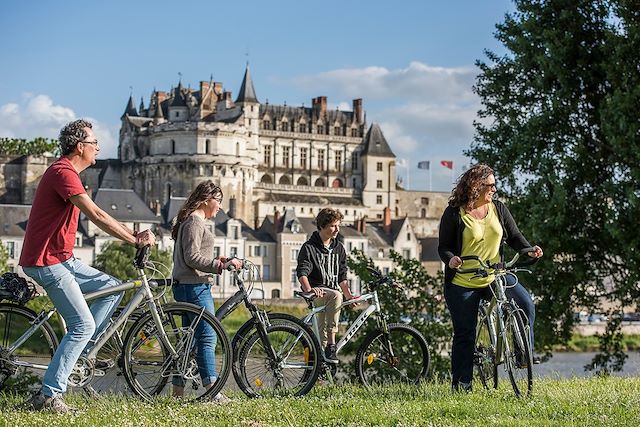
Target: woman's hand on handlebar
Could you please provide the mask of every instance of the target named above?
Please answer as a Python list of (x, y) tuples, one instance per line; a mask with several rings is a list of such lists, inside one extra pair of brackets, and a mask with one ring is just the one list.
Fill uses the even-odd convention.
[(237, 258), (228, 258), (225, 263), (224, 262), (223, 268), (229, 270), (241, 269), (243, 266), (243, 261)]
[(541, 258), (543, 255), (543, 250), (537, 245), (533, 247), (534, 251), (528, 252), (528, 255), (533, 258)]
[(463, 263), (462, 259), (458, 256), (455, 256), (451, 258), (449, 262), (449, 267), (452, 269), (456, 269), (460, 267)]

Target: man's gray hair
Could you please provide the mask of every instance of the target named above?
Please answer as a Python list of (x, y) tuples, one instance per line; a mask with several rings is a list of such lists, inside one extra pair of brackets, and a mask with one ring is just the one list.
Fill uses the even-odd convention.
[(65, 125), (61, 130), (58, 139), (62, 155), (66, 155), (72, 153), (78, 143), (84, 141), (87, 136), (88, 136), (84, 128), (92, 128), (92, 124), (86, 120), (79, 119)]

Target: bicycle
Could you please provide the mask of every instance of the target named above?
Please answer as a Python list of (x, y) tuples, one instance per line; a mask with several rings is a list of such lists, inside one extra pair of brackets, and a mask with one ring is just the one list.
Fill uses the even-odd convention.
[(472, 278), (488, 277), (490, 271), (495, 274), (495, 281), (490, 285), (493, 296), (491, 300), (480, 304), (478, 312), (478, 320), (474, 350), (474, 364), (476, 375), (485, 388), (498, 388), (498, 366), (503, 365), (517, 397), (529, 396), (533, 387), (533, 375), (532, 371), (533, 359), (530, 326), (526, 315), (513, 299), (508, 300), (505, 290), (513, 286), (508, 284), (507, 277), (512, 276), (518, 282), (516, 272), (529, 270), (520, 268), (537, 262), (537, 257), (516, 265), (521, 255), (533, 252), (534, 248), (524, 248), (514, 255), (512, 260), (506, 263), (500, 262), (492, 264), (475, 256), (461, 256), (462, 261), (470, 260), (479, 261), (480, 268), (463, 269), (458, 267), (458, 273), (474, 273)]
[[(355, 363), (356, 373), (361, 383), (366, 387), (399, 383), (417, 384), (428, 376), (430, 356), (427, 342), (421, 333), (412, 326), (398, 323), (387, 323), (387, 317), (383, 312), (378, 296), (377, 287), (384, 285), (400, 288), (389, 276), (384, 276), (376, 270), (368, 268), (374, 279), (365, 285), (366, 293), (350, 300), (343, 302), (340, 308), (369, 301), (369, 306), (353, 321), (342, 338), (336, 344), (336, 355), (340, 352), (373, 314), (376, 320), (376, 328), (366, 335), (356, 354)], [(313, 303), (315, 293), (295, 291), (295, 295), (303, 298), (311, 311), (302, 319), (306, 324), (311, 325), (317, 337), (320, 336), (316, 315), (326, 310), (326, 306), (314, 307)], [(322, 353), (325, 374), (330, 382), (334, 382), (335, 364), (328, 363)]]
[[(235, 283), (238, 287), (238, 291), (221, 305), (215, 316), (220, 320), (224, 319), (243, 302), (252, 317), (239, 328), (232, 341), (233, 354), (232, 373), (240, 389), (249, 397), (300, 396), (309, 392), (315, 383), (320, 372), (320, 346), (312, 330), (298, 318), (284, 313), (268, 313), (258, 308), (251, 300), (251, 293), (255, 279), (259, 274), (259, 270), (247, 260), (243, 260), (243, 269), (233, 269)], [(245, 287), (243, 275), (248, 272), (249, 286)]]
[[(160, 296), (155, 296), (151, 290), (159, 287), (158, 282), (147, 278), (145, 269), (151, 266), (148, 260), (150, 252), (149, 246), (138, 249), (134, 259), (134, 264), (138, 272), (138, 279), (127, 281), (111, 288), (85, 294), (85, 300), (90, 301), (96, 298), (133, 289), (137, 289), (128, 303), (97, 338), (91, 349), (78, 360), (69, 378), (69, 386), (84, 388), (90, 394), (96, 394), (91, 384), (94, 378), (104, 376), (105, 371), (95, 367), (96, 356), (115, 336), (117, 345), (121, 345), (119, 365), (130, 389), (137, 395), (147, 400), (156, 395), (172, 394), (171, 379), (181, 378), (185, 385), (185, 398), (192, 400), (203, 400), (215, 395), (222, 389), (230, 372), (231, 349), (228, 338), (219, 321), (202, 307), (186, 303), (156, 304), (166, 290), (167, 280)], [(44, 309), (38, 313), (17, 303), (0, 303), (0, 388), (4, 386), (7, 379), (17, 375), (32, 375), (36, 372), (46, 370), (58, 344), (58, 339), (48, 320), (58, 311), (54, 308)], [(210, 388), (204, 387), (199, 377), (194, 342), (194, 336), (198, 327), (212, 328), (217, 338), (215, 349), (217, 379)], [(121, 340), (125, 324), (132, 315), (136, 318), (128, 328), (125, 338)], [(138, 307), (146, 304), (146, 311), (140, 312)], [(60, 317), (64, 331), (64, 320)]]

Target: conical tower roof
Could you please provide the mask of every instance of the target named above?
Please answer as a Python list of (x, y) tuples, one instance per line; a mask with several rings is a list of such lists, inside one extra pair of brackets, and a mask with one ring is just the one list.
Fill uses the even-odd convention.
[(383, 134), (381, 129), (377, 123), (373, 123), (369, 129), (365, 137), (365, 143), (363, 153), (363, 155), (367, 155), (379, 157), (396, 157), (390, 148)]
[(249, 65), (247, 64), (244, 76), (238, 96), (235, 102), (237, 103), (248, 102), (258, 103), (257, 97), (255, 91), (251, 77)]
[(135, 107), (132, 95), (130, 95), (127, 105), (123, 114), (120, 118), (124, 118), (126, 115), (133, 116), (138, 116), (138, 113)]

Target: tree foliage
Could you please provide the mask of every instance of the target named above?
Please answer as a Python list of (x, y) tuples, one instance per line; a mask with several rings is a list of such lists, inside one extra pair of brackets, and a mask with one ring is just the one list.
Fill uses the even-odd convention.
[(8, 271), (9, 268), (8, 263), (8, 252), (1, 240), (0, 243), (0, 274), (4, 273), (4, 272)]
[[(528, 238), (543, 247), (547, 255), (536, 267), (535, 279), (527, 282), (540, 299), (537, 311), (536, 342), (548, 349), (551, 344), (569, 339), (574, 322), (573, 309), (583, 306), (595, 312), (606, 299), (618, 310), (638, 297), (640, 235), (637, 231), (640, 190), (640, 123), (637, 116), (640, 103), (640, 77), (638, 70), (640, 56), (639, 9), (629, 0), (517, 0), (515, 12), (506, 16), (504, 22), (497, 25), (496, 37), (508, 50), (502, 57), (487, 51), (488, 62), (479, 61), (480, 72), (475, 89), (483, 104), (470, 156), (495, 168), (502, 195), (506, 198), (517, 222)], [(597, 369), (603, 372), (620, 368), (624, 355), (617, 344), (620, 322), (613, 321), (602, 338)]]
[(0, 138), (0, 155), (41, 155), (47, 153), (51, 153), (57, 156), (60, 154), (58, 140), (38, 137), (31, 140), (12, 138)]
[[(113, 241), (104, 245), (101, 252), (97, 255), (93, 266), (102, 271), (121, 280), (137, 278), (137, 271), (133, 264), (133, 260), (137, 249), (134, 246), (117, 241)], [(158, 250), (155, 246), (151, 251), (150, 260), (151, 261), (163, 264), (168, 270), (169, 275), (172, 267), (172, 256), (171, 252)]]
[[(391, 251), (391, 258), (394, 263), (394, 268), (390, 275), (396, 282), (402, 285), (401, 289), (384, 286), (378, 288), (378, 294), (383, 311), (388, 317), (388, 322), (395, 323), (410, 319), (412, 325), (422, 333), (428, 342), (431, 356), (431, 373), (437, 377), (442, 378), (448, 375), (450, 368), (448, 356), (452, 335), (452, 327), (448, 310), (443, 296), (443, 277), (431, 277), (417, 259), (405, 259), (395, 251)], [(366, 256), (362, 251), (353, 250), (348, 261), (349, 268), (365, 283), (370, 282), (372, 278), (367, 268), (375, 268), (372, 259)], [(352, 321), (359, 313), (351, 312)]]

